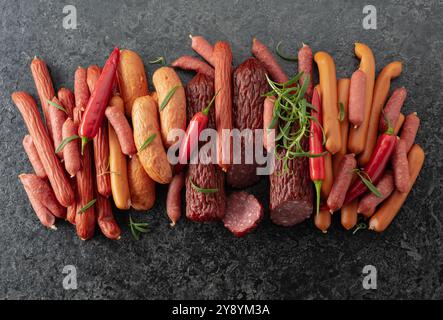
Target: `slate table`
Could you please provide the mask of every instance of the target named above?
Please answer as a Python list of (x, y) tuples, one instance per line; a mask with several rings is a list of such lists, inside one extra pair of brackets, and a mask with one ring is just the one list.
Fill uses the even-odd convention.
[[(0, 0), (0, 146), (0, 299), (97, 299), (106, 298), (139, 299), (208, 298), (285, 299), (434, 298), (443, 298), (443, 268), (442, 143), (443, 55), (443, 6), (441, 1), (370, 1), (377, 11), (377, 30), (364, 30), (362, 23), (366, 1), (128, 1), (10, 1)], [(405, 205), (391, 227), (383, 235), (362, 231), (354, 235), (341, 229), (338, 214), (328, 234), (321, 234), (310, 220), (294, 228), (283, 228), (271, 224), (268, 215), (255, 232), (241, 239), (234, 238), (220, 223), (198, 224), (182, 219), (174, 230), (170, 228), (165, 213), (165, 188), (159, 188), (155, 208), (146, 213), (131, 213), (136, 220), (148, 222), (150, 231), (139, 242), (132, 239), (128, 226), (128, 213), (116, 213), (124, 234), (120, 241), (109, 241), (98, 233), (92, 241), (81, 242), (69, 224), (61, 221), (56, 232), (48, 231), (40, 225), (33, 212), (17, 177), (20, 173), (32, 170), (21, 145), (26, 129), (21, 117), (9, 97), (14, 90), (24, 90), (36, 95), (29, 67), (32, 58), (36, 55), (47, 61), (56, 87), (66, 86), (72, 88), (74, 71), (78, 65), (102, 64), (113, 46), (133, 49), (143, 57), (150, 77), (157, 66), (148, 65), (147, 60), (163, 55), (170, 61), (182, 54), (191, 54), (189, 33), (205, 35), (209, 40), (226, 39), (232, 44), (236, 66), (250, 55), (251, 40), (254, 35), (272, 48), (282, 39), (286, 50), (294, 52), (304, 42), (310, 44), (314, 51), (326, 50), (335, 57), (338, 77), (349, 77), (359, 64), (353, 53), (353, 43), (359, 41), (368, 44), (375, 53), (378, 71), (390, 61), (399, 59), (404, 63), (404, 74), (394, 82), (393, 87), (405, 86), (409, 92), (404, 112), (417, 111), (422, 121), (418, 141), (426, 151), (425, 166)], [(377, 268), (377, 290), (364, 290), (362, 270), (366, 264)], [(63, 268), (69, 264), (77, 270), (78, 289), (70, 290), (63, 289)], [(73, 4), (77, 11), (77, 30), (63, 29), (63, 8)], [(268, 181), (264, 179), (250, 190), (268, 206)], [(288, 73), (294, 73), (295, 64), (282, 63)], [(185, 83), (190, 79), (190, 73), (179, 73)]]

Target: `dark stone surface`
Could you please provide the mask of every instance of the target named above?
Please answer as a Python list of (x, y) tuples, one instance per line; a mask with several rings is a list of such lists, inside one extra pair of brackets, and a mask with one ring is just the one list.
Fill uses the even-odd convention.
[[(443, 42), (443, 10), (441, 1), (370, 1), (378, 10), (378, 29), (367, 31), (362, 28), (362, 9), (366, 2), (348, 1), (129, 1), (65, 1), (2, 1), (0, 5), (0, 144), (0, 191), (2, 207), (0, 222), (0, 298), (49, 298), (72, 299), (123, 298), (254, 298), (262, 299), (325, 298), (443, 298), (442, 156)], [(336, 216), (328, 235), (323, 235), (314, 228), (312, 221), (287, 229), (273, 225), (267, 217), (255, 232), (242, 239), (236, 239), (220, 224), (197, 224), (182, 219), (172, 231), (165, 216), (165, 188), (159, 188), (157, 204), (149, 213), (133, 213), (134, 219), (150, 222), (150, 232), (139, 241), (132, 240), (127, 225), (128, 213), (116, 213), (124, 233), (120, 242), (109, 241), (99, 234), (91, 241), (81, 242), (70, 225), (61, 221), (56, 232), (49, 231), (39, 225), (16, 175), (32, 171), (20, 144), (26, 130), (20, 115), (11, 102), (10, 95), (14, 90), (26, 90), (36, 95), (29, 68), (32, 57), (37, 54), (48, 62), (56, 87), (67, 86), (72, 88), (74, 70), (79, 65), (102, 64), (114, 45), (137, 50), (145, 60), (164, 54), (169, 61), (182, 54), (192, 54), (188, 33), (205, 35), (209, 40), (224, 39), (231, 41), (236, 65), (248, 57), (252, 35), (272, 47), (280, 40), (284, 40), (288, 50), (294, 51), (305, 41), (315, 50), (328, 50), (335, 57), (339, 77), (349, 77), (358, 64), (353, 54), (353, 42), (366, 42), (375, 52), (378, 70), (395, 58), (404, 61), (404, 73), (392, 86), (405, 86), (410, 90), (404, 112), (417, 111), (423, 122), (418, 138), (427, 155), (425, 166), (407, 202), (390, 228), (382, 235), (362, 231), (354, 235), (344, 231)], [(362, 288), (362, 268), (368, 264), (376, 265), (378, 272), (378, 289), (369, 291)], [(64, 30), (62, 9), (65, 4), (74, 4), (78, 11), (78, 30)], [(64, 265), (76, 265), (78, 276), (78, 290), (65, 291), (62, 285)], [(250, 190), (268, 204), (267, 183), (263, 182)], [(284, 62), (285, 69), (291, 73), (295, 66)], [(156, 66), (147, 65), (150, 77)], [(185, 82), (190, 74), (180, 74)]]

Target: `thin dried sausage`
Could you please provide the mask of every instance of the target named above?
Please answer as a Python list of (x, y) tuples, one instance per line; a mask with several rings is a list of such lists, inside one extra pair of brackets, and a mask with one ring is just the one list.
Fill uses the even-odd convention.
[(73, 203), (74, 199), (74, 193), (66, 176), (60, 162), (55, 154), (54, 147), (46, 129), (43, 124), (35, 102), (31, 96), (24, 92), (14, 92), (11, 98), (21, 113), (30, 134), (32, 138), (40, 159), (59, 203), (66, 207)]

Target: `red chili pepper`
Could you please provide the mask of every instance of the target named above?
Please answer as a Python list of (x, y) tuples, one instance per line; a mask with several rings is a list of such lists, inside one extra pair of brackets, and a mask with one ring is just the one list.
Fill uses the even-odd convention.
[[(322, 111), (321, 98), (317, 88), (315, 88), (313, 92), (312, 101), (311, 103), (315, 109), (311, 109), (311, 117), (314, 118), (310, 120), (310, 124), (311, 132), (309, 139), (309, 150), (311, 155), (318, 155), (324, 153), (323, 142), (323, 133), (321, 127)], [(325, 178), (325, 163), (324, 156), (318, 157), (319, 156), (309, 157), (310, 178), (313, 182), (315, 186), (316, 192), (316, 202), (317, 214), (319, 213), (320, 207), (320, 194), (322, 183)]]
[[(382, 176), (385, 170), (387, 164), (393, 152), (395, 144), (396, 144), (397, 136), (393, 134), (393, 128), (389, 127), (387, 131), (378, 137), (377, 143), (369, 161), (364, 168), (363, 172), (371, 181), (375, 185), (379, 180)], [(363, 183), (361, 179), (357, 179), (353, 184), (348, 191), (345, 199), (344, 204), (349, 203), (367, 191), (367, 186)]]
[(99, 78), (96, 83), (95, 88), (89, 100), (83, 115), (79, 130), (79, 134), (82, 139), (82, 151), (88, 140), (94, 138), (102, 124), (105, 112), (114, 86), (116, 75), (116, 71), (120, 54), (119, 48), (116, 47), (110, 55), (104, 66)]
[(211, 100), (207, 106), (201, 111), (195, 114), (191, 120), (186, 131), (185, 137), (182, 140), (179, 149), (179, 161), (175, 168), (175, 173), (180, 173), (183, 168), (190, 158), (193, 151), (197, 148), (200, 134), (207, 126), (209, 118), (208, 119), (208, 114), (218, 92)]

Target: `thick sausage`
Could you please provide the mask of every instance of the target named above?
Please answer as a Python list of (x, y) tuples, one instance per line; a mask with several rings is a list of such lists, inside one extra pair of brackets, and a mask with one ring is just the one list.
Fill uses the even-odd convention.
[(125, 115), (130, 118), (132, 113), (132, 107), (136, 98), (150, 94), (149, 93), (147, 79), (147, 77), (142, 59), (136, 52), (126, 49), (120, 51), (120, 60), (117, 69), (118, 83), (121, 95), (124, 101), (125, 109)]
[(184, 186), (185, 182), (185, 176), (183, 172), (178, 173), (180, 174), (174, 176), (168, 188), (166, 204), (167, 215), (171, 221), (171, 227), (174, 227), (181, 216), (181, 192)]
[(303, 72), (303, 76), (300, 78), (299, 83), (300, 87), (302, 86), (305, 79), (309, 76), (309, 83), (305, 95), (308, 102), (310, 102), (312, 98), (313, 90), (313, 55), (312, 50), (309, 45), (303, 44), (302, 48), (298, 52), (298, 72)]
[[(81, 110), (79, 111), (84, 111), (87, 105), (90, 95), (89, 88), (87, 82), (87, 71), (86, 69), (82, 67), (78, 67), (76, 71), (75, 72), (74, 84), (75, 106)], [(74, 117), (75, 119), (75, 114)]]
[(128, 164), (128, 179), (131, 198), (131, 206), (136, 210), (148, 210), (152, 208), (154, 204), (156, 195), (155, 187), (155, 183), (148, 175), (141, 164), (137, 155), (134, 155), (130, 160)]
[(21, 174), (19, 177), (23, 184), (25, 184), (29, 187), (29, 191), (34, 199), (38, 200), (44, 207), (48, 209), (51, 214), (58, 218), (65, 219), (66, 217), (66, 208), (61, 205), (57, 200), (51, 187), (47, 181), (40, 178), (34, 174)]
[(406, 98), (407, 93), (406, 88), (402, 87), (394, 90), (392, 94), (383, 110), (383, 114), (380, 118), (379, 129), (380, 132), (385, 132), (388, 128), (388, 123), (392, 127), (394, 127), (398, 119), (400, 112), (400, 110), (403, 105)]
[(371, 110), (368, 128), (366, 143), (365, 147), (358, 159), (359, 166), (363, 167), (368, 162), (376, 144), (378, 133), (379, 122), (381, 111), (387, 99), (392, 78), (393, 80), (400, 75), (402, 71), (402, 63), (398, 61), (394, 61), (384, 67), (377, 77), (374, 88), (372, 105)]
[(68, 117), (72, 119), (73, 119), (73, 110), (75, 107), (75, 99), (74, 95), (71, 90), (64, 88), (62, 88), (58, 90), (57, 96), (60, 102), (67, 112)]
[(353, 175), (353, 170), (356, 168), (357, 164), (354, 154), (348, 154), (343, 157), (341, 162), (337, 173), (335, 176), (334, 182), (330, 193), (327, 200), (327, 204), (331, 213), (341, 208), (343, 205), (347, 191), (352, 181)]
[(232, 53), (230, 45), (226, 42), (219, 41), (215, 44), (214, 51), (214, 61), (215, 75), (214, 84), (217, 95), (215, 102), (216, 128), (218, 132), (217, 147), (217, 151), (218, 163), (222, 170), (226, 172), (232, 162), (232, 142), (229, 130), (233, 129), (232, 112)]
[[(145, 96), (136, 99), (133, 106), (132, 113), (132, 120), (134, 132), (134, 139), (138, 152), (139, 159), (145, 170), (153, 180), (161, 184), (168, 184), (172, 179), (172, 169), (167, 157), (165, 149), (163, 146), (158, 119), (158, 107), (154, 100), (149, 96)], [(151, 143), (142, 150), (139, 150), (147, 140), (149, 138), (153, 136), (154, 134), (155, 136)]]
[(194, 36), (190, 35), (191, 40), (191, 45), (192, 49), (196, 52), (208, 62), (213, 66), (214, 66), (214, 62), (213, 53), (214, 49), (213, 47), (204, 37), (200, 36)]
[[(222, 219), (225, 212), (225, 202), (226, 200), (224, 186), (225, 177), (220, 167), (212, 162), (205, 164), (200, 162), (196, 164), (190, 164), (186, 174), (186, 215), (188, 219), (195, 221), (205, 221)], [(207, 76), (202, 74), (197, 74), (187, 85), (186, 89), (187, 103), (187, 117), (190, 121), (194, 114), (202, 110), (210, 101), (214, 95), (214, 87), (213, 80)], [(218, 192), (210, 194), (200, 193), (191, 185), (191, 181), (196, 185), (203, 188), (217, 188)], [(208, 128), (215, 129), (215, 110), (211, 109), (208, 115)], [(200, 147), (204, 146), (206, 142), (201, 142)]]
[(252, 45), (252, 50), (251, 48), (252, 53), (264, 66), (271, 79), (276, 82), (281, 83), (286, 83), (289, 79), (268, 48), (256, 38), (253, 38)]
[(353, 228), (356, 224), (358, 220), (358, 216), (357, 209), (359, 204), (358, 199), (354, 200), (348, 204), (344, 205), (341, 209), (341, 223), (343, 227), (347, 230), (349, 230)]
[(349, 151), (357, 155), (358, 154), (362, 153), (365, 148), (367, 137), (371, 112), (375, 73), (375, 59), (371, 49), (363, 43), (355, 43), (355, 54), (360, 60), (360, 65), (359, 69), (365, 72), (366, 76), (366, 81), (364, 117), (363, 123), (357, 128), (351, 128), (349, 133), (348, 146)]
[[(270, 176), (270, 216), (272, 221), (276, 224), (284, 226), (292, 226), (301, 222), (310, 217), (313, 211), (313, 199), (311, 182), (309, 174), (309, 166), (307, 157), (299, 157), (288, 160), (288, 170), (284, 170), (283, 160), (278, 160), (283, 158), (285, 150), (279, 150), (279, 156), (275, 158), (276, 163), (274, 172)], [(303, 141), (305, 151), (308, 141)]]
[[(116, 134), (110, 123), (108, 123), (109, 147), (110, 156), (109, 157), (109, 165), (111, 185), (112, 196), (115, 204), (118, 209), (125, 210), (129, 209), (131, 204), (127, 172), (127, 163), (126, 156), (122, 153), (120, 145)], [(124, 112), (124, 102), (120, 96), (115, 96), (110, 99), (109, 105), (119, 108), (121, 112)]]
[[(54, 149), (56, 149), (61, 143), (63, 139), (62, 136), (62, 128), (65, 121), (67, 117), (67, 114), (63, 111), (51, 105), (50, 104), (49, 114), (51, 125), (52, 131), (53, 133), (52, 140), (54, 144)], [(52, 102), (60, 106), (61, 104), (59, 100), (55, 97), (53, 97)], [(61, 151), (56, 155), (60, 158), (63, 158), (63, 152)]]
[(349, 122), (356, 128), (362, 124), (364, 120), (364, 113), (366, 92), (366, 75), (363, 70), (358, 70), (353, 73), (350, 81), (349, 100), (348, 114)]
[(323, 127), (326, 138), (326, 148), (332, 155), (338, 152), (341, 148), (341, 136), (338, 105), (337, 94), (337, 85), (335, 64), (333, 59), (327, 52), (317, 52), (314, 57), (314, 59), (317, 64), (319, 71), (320, 84), (322, 101), (323, 121)]
[(314, 223), (316, 227), (324, 233), (328, 233), (327, 232), (331, 224), (331, 213), (327, 210), (320, 210), (320, 212), (319, 213), (314, 215)]
[[(255, 162), (255, 129), (263, 129), (263, 113), (264, 95), (269, 89), (266, 79), (266, 72), (262, 64), (256, 58), (249, 58), (236, 68), (233, 77), (234, 88), (233, 105), (233, 116), (234, 128), (242, 132), (249, 129), (253, 133), (247, 137), (241, 138), (241, 155), (233, 155), (234, 158), (238, 157), (241, 162), (232, 164), (227, 173), (227, 184), (236, 188), (244, 188), (253, 185), (261, 178), (256, 174), (257, 166)], [(250, 157), (253, 163), (245, 163)]]
[(46, 125), (50, 138), (52, 139), (53, 134), (50, 121), (50, 117), (49, 110), (53, 107), (49, 105), (48, 100), (52, 100), (55, 95), (55, 93), (51, 77), (49, 71), (45, 62), (39, 58), (35, 57), (32, 61), (30, 66), (34, 81), (42, 108), (45, 120)]
[(409, 185), (410, 176), (409, 172), (407, 156), (406, 144), (404, 140), (398, 139), (395, 146), (392, 156), (391, 161), (394, 174), (394, 178), (396, 189), (402, 192), (407, 192)]
[[(74, 139), (65, 145), (62, 151), (64, 156), (64, 163), (66, 171), (70, 174), (71, 177), (74, 177), (81, 167), (81, 161), (79, 147), (79, 143), (78, 139)], [(75, 125), (72, 119), (68, 118), (64, 123), (62, 129), (62, 136), (63, 140), (67, 139), (67, 138), (72, 136), (77, 135), (78, 130), (78, 126)]]
[[(174, 69), (169, 67), (161, 67), (154, 72), (153, 79), (153, 83), (158, 96), (159, 108), (163, 108), (160, 113), (161, 137), (166, 148), (168, 148), (176, 142), (178, 138), (173, 139), (167, 136), (172, 129), (180, 129), (184, 131), (186, 130), (186, 99), (184, 89), (181, 81)], [(166, 105), (162, 106), (162, 104), (166, 103), (165, 98), (170, 95), (172, 90), (175, 90), (174, 94), (171, 96)]]
[(33, 98), (28, 94), (24, 92), (14, 92), (12, 95), (12, 100), (21, 113), (35, 146), (40, 159), (59, 203), (66, 207), (74, 202), (74, 193), (66, 176), (59, 160), (55, 154), (54, 147), (37, 109), (37, 106)]
[(229, 230), (237, 237), (241, 237), (255, 229), (263, 217), (263, 208), (260, 202), (252, 195), (242, 191), (243, 192), (235, 192), (230, 195), (227, 200), (225, 217), (223, 219), (224, 226)]
[(42, 200), (36, 197), (34, 193), (35, 187), (27, 177), (30, 175), (24, 174), (20, 174), (19, 178), (24, 188), (33, 209), (41, 223), (45, 226), (51, 229), (56, 229), (55, 225), (55, 219), (54, 215), (50, 212), (48, 208), (44, 206)]
[(263, 114), (263, 133), (264, 131), (263, 144), (264, 148), (269, 152), (273, 149), (274, 144), (271, 140), (272, 135), (270, 130), (275, 130), (275, 126), (274, 128), (270, 128), (268, 127), (272, 124), (273, 114), (274, 116), (275, 98), (273, 97), (266, 97), (264, 101)]
[(407, 152), (409, 152), (411, 148), (414, 143), (418, 129), (420, 125), (420, 120), (416, 112), (414, 112), (405, 117), (405, 121), (403, 125), (402, 130), (400, 137), (401, 140), (405, 141), (406, 147)]
[(377, 184), (376, 187), (382, 195), (382, 197), (377, 197), (374, 193), (370, 192), (368, 193), (360, 200), (357, 211), (358, 213), (363, 215), (366, 219), (371, 217), (375, 211), (376, 207), (386, 199), (394, 190), (394, 179), (392, 171), (387, 171)]
[(33, 168), (36, 175), (42, 179), (47, 178), (47, 176), (42, 163), (39, 157), (31, 136), (29, 134), (24, 137), (23, 141), (23, 145), (24, 149)]
[(334, 173), (338, 171), (339, 164), (344, 156), (347, 152), (347, 147), (349, 127), (348, 112), (349, 91), (350, 87), (350, 79), (346, 78), (337, 80), (338, 100), (339, 106), (343, 107), (343, 118), (340, 123), (341, 139), (341, 147), (339, 151), (332, 157), (332, 164)]
[(76, 231), (81, 240), (91, 239), (94, 234), (96, 221), (95, 212), (95, 207), (94, 205), (81, 212), (82, 209), (94, 199), (94, 182), (93, 178), (91, 145), (87, 144), (84, 148), (84, 152), (82, 157), (81, 170), (76, 175), (77, 190), (78, 194), (77, 211), (75, 219)]
[(96, 209), (97, 215), (97, 222), (99, 227), (102, 232), (107, 238), (115, 240), (119, 240), (121, 236), (121, 231), (113, 215), (110, 200), (104, 197), (99, 194), (97, 197)]
[(410, 181), (408, 191), (403, 193), (396, 190), (389, 197), (371, 218), (369, 224), (369, 229), (379, 232), (383, 231), (387, 228), (398, 213), (408, 196), (420, 172), (424, 162), (425, 156), (423, 149), (418, 145), (414, 145), (408, 153), (408, 159), (410, 175)]
[(106, 117), (112, 126), (118, 138), (121, 148), (122, 152), (127, 155), (130, 156), (134, 155), (137, 151), (135, 146), (133, 133), (130, 125), (123, 112), (120, 111), (118, 107), (108, 107), (105, 112)]
[(195, 57), (185, 55), (180, 57), (173, 62), (172, 61), (171, 66), (175, 68), (179, 68), (185, 70), (189, 70), (194, 71), (198, 73), (202, 73), (210, 77), (214, 78), (214, 69), (206, 63), (202, 61)]
[[(201, 73), (197, 73), (188, 83), (186, 87), (187, 109), (187, 122), (189, 122), (196, 113), (202, 111), (206, 107), (213, 97), (215, 93), (214, 90), (214, 80), (206, 75)], [(207, 128), (216, 129), (215, 118), (215, 113), (214, 108), (210, 108), (208, 115), (208, 123)]]
[[(225, 179), (224, 174), (218, 166), (212, 163), (206, 164), (199, 163), (197, 164), (190, 164), (187, 171), (185, 184), (186, 188), (186, 215), (188, 219), (198, 222), (202, 222), (223, 219), (225, 212), (225, 202), (226, 200), (224, 184)], [(204, 193), (197, 190), (194, 186), (205, 189), (217, 189), (217, 192), (211, 193)]]

